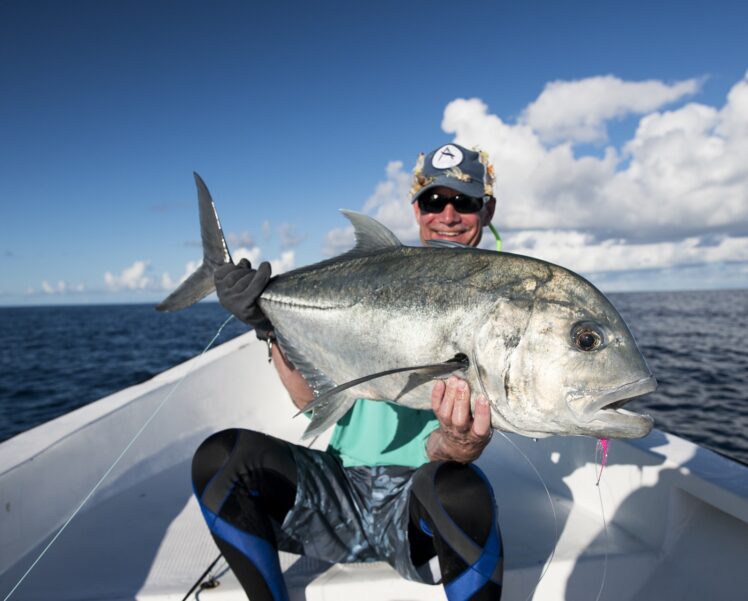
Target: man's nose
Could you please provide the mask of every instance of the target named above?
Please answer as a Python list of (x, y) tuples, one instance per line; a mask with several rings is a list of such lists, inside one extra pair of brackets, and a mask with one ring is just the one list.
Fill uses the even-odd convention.
[(455, 209), (451, 202), (446, 204), (444, 210), (440, 214), (440, 220), (445, 223), (455, 223), (460, 220), (459, 213)]

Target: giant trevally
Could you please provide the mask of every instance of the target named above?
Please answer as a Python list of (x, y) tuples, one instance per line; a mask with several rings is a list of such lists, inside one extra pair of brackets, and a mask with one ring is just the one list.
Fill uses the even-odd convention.
[[(366, 215), (343, 211), (355, 227), (356, 247), (340, 256), (272, 277), (258, 302), (274, 326), (278, 344), (317, 394), (306, 436), (319, 434), (342, 417), (358, 397), (388, 401), (419, 409), (430, 409), (430, 390), (433, 377), (456, 371), (470, 383), (474, 401), (480, 392), (488, 398), (493, 428), (533, 437), (552, 435), (589, 435), (601, 438), (638, 438), (650, 433), (652, 418), (622, 409), (625, 402), (654, 390), (657, 384), (625, 322), (609, 300), (586, 279), (562, 267), (530, 257), (439, 243), (424, 247), (405, 247), (386, 227)], [(192, 304), (213, 290), (213, 273), (218, 265), (231, 260), (209, 191), (196, 173), (204, 256), (200, 268), (156, 308), (174, 311)]]

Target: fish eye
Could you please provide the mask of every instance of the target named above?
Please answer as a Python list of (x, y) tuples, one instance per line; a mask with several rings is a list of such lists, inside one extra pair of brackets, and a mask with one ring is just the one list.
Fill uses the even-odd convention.
[(571, 337), (575, 347), (582, 351), (588, 352), (601, 348), (605, 341), (603, 333), (600, 327), (593, 323), (589, 322), (583, 322), (576, 325), (572, 328)]

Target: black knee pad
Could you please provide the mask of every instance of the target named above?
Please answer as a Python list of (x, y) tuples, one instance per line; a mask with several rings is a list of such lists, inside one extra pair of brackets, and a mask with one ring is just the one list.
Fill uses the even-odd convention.
[(213, 434), (202, 443), (193, 456), (191, 473), (192, 477), (193, 489), (197, 497), (200, 498), (209, 482), (227, 463), (237, 440), (238, 430), (230, 429)]
[(284, 441), (256, 431), (241, 429), (229, 429), (212, 435), (202, 443), (194, 455), (192, 465), (192, 475), (194, 491), (202, 506), (217, 514), (224, 510), (237, 514), (241, 513), (241, 504), (251, 497), (262, 503), (268, 513), (280, 521), (294, 503), (297, 482), (296, 467), (289, 444)]
[(278, 559), (274, 529), (271, 518), (280, 524), (294, 501), (296, 485), (296, 468), (292, 453), (288, 444), (267, 435), (250, 430), (232, 429), (213, 434), (200, 445), (193, 458), (192, 469), (193, 486), (204, 516), (213, 537), (247, 593), (261, 600), (275, 601), (288, 598)]
[(423, 466), (414, 474), (411, 501), (411, 521), (434, 538), (434, 545), (439, 555), (445, 584), (456, 580), (465, 573), (478, 571), (483, 574), (484, 582), (491, 581), (501, 584), (503, 566), (495, 503), (490, 485), (480, 470), (472, 464), (467, 465), (454, 462), (433, 462)]

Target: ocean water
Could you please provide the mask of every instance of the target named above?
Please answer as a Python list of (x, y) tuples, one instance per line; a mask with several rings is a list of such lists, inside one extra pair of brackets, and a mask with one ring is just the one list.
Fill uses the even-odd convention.
[[(0, 308), (0, 441), (120, 389), (141, 382), (201, 352), (228, 315), (217, 303), (203, 303), (176, 314), (158, 314), (151, 305), (124, 305)], [(610, 294), (611, 299), (626, 320), (659, 383), (658, 390), (631, 403), (628, 408), (652, 414), (658, 427), (693, 441), (739, 461), (748, 463), (748, 306), (748, 290), (630, 293)], [(216, 345), (246, 331), (245, 327), (233, 319), (225, 328)]]

